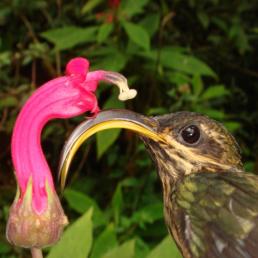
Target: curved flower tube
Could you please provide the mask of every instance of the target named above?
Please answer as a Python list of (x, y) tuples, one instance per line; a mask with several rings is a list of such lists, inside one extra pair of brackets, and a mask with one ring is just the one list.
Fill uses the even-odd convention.
[(10, 242), (16, 245), (28, 248), (39, 248), (53, 244), (59, 239), (64, 227), (67, 223), (67, 219), (64, 213), (55, 189), (50, 169), (42, 151), (40, 138), (42, 130), (46, 123), (50, 120), (58, 118), (69, 118), (80, 115), (87, 111), (89, 111), (95, 114), (99, 111), (97, 100), (94, 94), (97, 88), (99, 81), (103, 80), (107, 82), (116, 84), (120, 88), (119, 100), (125, 100), (135, 97), (136, 91), (128, 88), (127, 81), (125, 77), (118, 73), (106, 71), (98, 71), (88, 72), (89, 67), (89, 63), (85, 58), (78, 57), (70, 61), (66, 67), (66, 75), (52, 80), (46, 83), (35, 91), (25, 104), (17, 118), (14, 128), (12, 138), (12, 156), (18, 187), (17, 194), (11, 208), (7, 228), (7, 237)]

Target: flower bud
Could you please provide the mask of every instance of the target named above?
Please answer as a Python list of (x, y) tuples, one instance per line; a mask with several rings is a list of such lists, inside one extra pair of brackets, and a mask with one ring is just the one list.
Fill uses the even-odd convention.
[(63, 231), (64, 226), (68, 224), (68, 220), (64, 213), (58, 197), (54, 189), (50, 188), (47, 182), (45, 186), (47, 194), (47, 206), (44, 211), (40, 213), (36, 212), (33, 208), (32, 201), (33, 197), (32, 188), (32, 180), (30, 179), (27, 185), (27, 189), (23, 196), (18, 196), (20, 195), (19, 190), (13, 204), (12, 204), (7, 225), (6, 235), (9, 242), (14, 245), (19, 246), (26, 248), (33, 248), (31, 247), (41, 248), (55, 244), (59, 240), (61, 235)]

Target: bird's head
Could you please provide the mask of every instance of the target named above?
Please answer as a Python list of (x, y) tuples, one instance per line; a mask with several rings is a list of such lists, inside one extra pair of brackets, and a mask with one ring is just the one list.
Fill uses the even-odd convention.
[(231, 134), (221, 124), (202, 115), (189, 112), (181, 112), (155, 117), (148, 117), (126, 110), (112, 110), (100, 112), (96, 118), (84, 122), (76, 128), (66, 143), (61, 159), (60, 168), (61, 184), (64, 186), (69, 167), (73, 157), (77, 150), (84, 141), (92, 135), (100, 131), (113, 128), (123, 128), (131, 130), (139, 134), (157, 165), (160, 176), (170, 176), (174, 181), (181, 177), (192, 173), (235, 170), (239, 170), (242, 166), (239, 148), (237, 143)]
[(228, 171), (227, 170), (231, 169), (239, 170), (242, 166), (239, 147), (233, 136), (225, 129), (223, 125), (203, 115), (190, 112), (179, 112), (175, 113), (156, 117), (154, 117), (158, 125), (157, 133), (165, 142), (156, 142), (147, 137), (142, 137), (143, 140), (147, 148), (156, 162), (160, 173), (164, 172), (165, 174), (169, 173), (175, 179), (188, 174), (199, 172)]

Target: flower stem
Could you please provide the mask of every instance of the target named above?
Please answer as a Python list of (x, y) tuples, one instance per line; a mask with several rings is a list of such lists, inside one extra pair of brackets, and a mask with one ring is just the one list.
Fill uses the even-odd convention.
[(43, 258), (42, 250), (38, 248), (31, 248), (31, 250), (32, 258)]

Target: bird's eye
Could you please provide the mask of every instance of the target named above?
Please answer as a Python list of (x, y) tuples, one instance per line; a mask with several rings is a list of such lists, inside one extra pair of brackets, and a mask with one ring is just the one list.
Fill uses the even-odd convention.
[(201, 135), (200, 130), (196, 125), (191, 125), (187, 126), (181, 130), (181, 136), (184, 141), (189, 144), (193, 144), (197, 143), (200, 138)]

